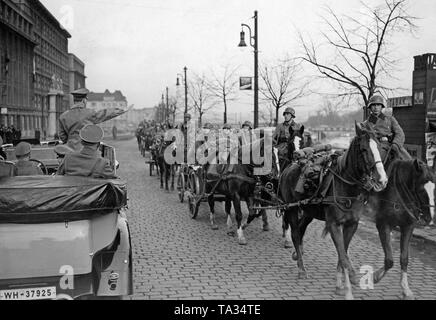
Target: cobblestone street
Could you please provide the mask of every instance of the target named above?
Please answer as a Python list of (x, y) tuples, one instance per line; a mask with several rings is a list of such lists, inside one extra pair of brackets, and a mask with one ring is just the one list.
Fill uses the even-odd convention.
[[(110, 142), (115, 146), (121, 166), (118, 174), (128, 182), (129, 198), (129, 221), (132, 234), (134, 269), (134, 299), (189, 299), (232, 299), (236, 300), (255, 299), (320, 299), (331, 300), (344, 298), (335, 295), (335, 279), (337, 256), (331, 238), (321, 239), (323, 223), (315, 222), (308, 228), (305, 244), (305, 262), (309, 275), (309, 280), (298, 280), (296, 261), (291, 261), (291, 250), (284, 248), (280, 221), (273, 212), (268, 213), (271, 230), (267, 232), (262, 231), (262, 221), (257, 220), (245, 231), (248, 246), (239, 246), (236, 239), (227, 235), (226, 217), (221, 205), (217, 205), (217, 222), (220, 228), (214, 232), (209, 225), (209, 209), (206, 203), (202, 204), (197, 220), (191, 219), (186, 202), (181, 205), (176, 192), (161, 191), (157, 176), (150, 177), (148, 167), (137, 150), (136, 139), (127, 141)], [(436, 253), (432, 244), (414, 243), (409, 264), (409, 284), (417, 299), (434, 299), (436, 292)], [(365, 264), (377, 269), (383, 265), (384, 256), (374, 226), (365, 222), (359, 229), (351, 244), (350, 255), (357, 272)], [(394, 246), (395, 266), (373, 290), (363, 290), (355, 285), (353, 291), (355, 299), (401, 299), (399, 255), (398, 240)]]

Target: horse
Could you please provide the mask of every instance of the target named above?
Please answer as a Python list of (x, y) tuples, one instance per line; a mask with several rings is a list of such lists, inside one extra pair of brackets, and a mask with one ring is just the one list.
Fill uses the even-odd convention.
[[(238, 164), (209, 164), (205, 167), (207, 179), (205, 192), (209, 194), (208, 200), (210, 211), (210, 217), (212, 228), (216, 229), (214, 203), (214, 193), (225, 195), (225, 209), (227, 216), (228, 236), (234, 236), (233, 225), (231, 214), (231, 209), (232, 203), (235, 210), (235, 214), (237, 225), (238, 244), (242, 245), (246, 245), (247, 241), (244, 235), (244, 229), (257, 217), (262, 216), (264, 231), (269, 231), (269, 226), (266, 211), (262, 210), (257, 216), (252, 208), (254, 205), (254, 193), (256, 185), (256, 179), (253, 174), (255, 166), (250, 155), (250, 164), (242, 164), (242, 150), (238, 149)], [(243, 217), (241, 205), (241, 201), (245, 201), (249, 210), (249, 216), (245, 225), (242, 223)], [(264, 140), (261, 139), (249, 144), (249, 150), (259, 148), (263, 151)], [(276, 168), (276, 159), (272, 153), (272, 175), (277, 177), (278, 171)], [(221, 160), (228, 160), (227, 154)], [(224, 156), (217, 152), (216, 157)]]
[[(297, 263), (299, 271), (298, 275), (299, 279), (307, 279), (307, 273), (303, 261), (303, 238), (306, 228), (314, 218), (326, 222), (324, 236), (330, 233), (338, 254), (337, 281), (337, 293), (342, 293), (342, 273), (345, 278), (345, 299), (353, 299), (350, 278), (355, 284), (355, 273), (347, 253), (350, 242), (358, 227), (359, 217), (358, 211), (353, 209), (360, 204), (360, 194), (362, 190), (372, 190), (379, 192), (386, 188), (388, 181), (378, 147), (378, 141), (373, 132), (366, 129), (356, 122), (356, 136), (352, 141), (350, 147), (345, 153), (337, 158), (327, 170), (319, 191), (311, 199), (318, 197), (321, 201), (302, 203), (301, 201), (308, 200), (306, 196), (296, 192), (295, 188), (302, 170), (298, 164), (289, 166), (281, 175), (279, 191), (282, 199), (285, 203), (300, 205), (286, 207), (284, 214), (284, 219), (286, 230), (286, 244), (292, 240), (295, 251), (293, 258)], [(299, 221), (299, 211), (301, 207), (304, 214), (303, 219)]]
[(431, 168), (419, 160), (396, 160), (391, 164), (389, 182), (386, 189), (378, 193), (371, 193), (369, 197), (368, 206), (375, 214), (376, 226), (378, 230), (379, 236), (385, 255), (384, 267), (381, 268), (374, 273), (374, 283), (378, 283), (394, 265), (392, 254), (391, 239), (391, 232), (394, 227), (400, 227), (401, 237), (400, 243), (401, 253), (400, 257), (401, 273), (401, 282), (402, 294), (404, 299), (412, 299), (415, 297), (409, 287), (407, 270), (408, 266), (409, 246), (410, 240), (414, 229), (421, 218), (428, 224), (432, 219), (430, 208), (434, 208), (434, 192), (435, 188), (434, 179), (434, 174)]
[(166, 162), (165, 157), (165, 152), (166, 148), (172, 145), (173, 141), (166, 141), (161, 136), (156, 139), (157, 149), (156, 148), (157, 153), (157, 163), (159, 168), (160, 176), (161, 189), (164, 189), (164, 181), (165, 179), (165, 191), (169, 191), (168, 181), (171, 177), (171, 191), (174, 191), (175, 166), (176, 165), (171, 165)]

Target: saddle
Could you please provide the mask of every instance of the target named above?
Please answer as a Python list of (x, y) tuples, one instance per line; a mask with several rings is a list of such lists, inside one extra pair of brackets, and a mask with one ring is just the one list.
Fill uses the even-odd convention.
[(309, 148), (313, 150), (303, 150), (304, 154), (299, 152), (299, 157), (295, 165), (299, 166), (301, 169), (301, 173), (298, 181), (295, 188), (295, 191), (300, 194), (308, 196), (313, 196), (318, 189), (322, 180), (322, 176), (321, 175), (325, 168), (332, 162), (333, 158), (331, 152), (331, 146), (328, 145), (324, 147), (320, 147), (316, 149)]

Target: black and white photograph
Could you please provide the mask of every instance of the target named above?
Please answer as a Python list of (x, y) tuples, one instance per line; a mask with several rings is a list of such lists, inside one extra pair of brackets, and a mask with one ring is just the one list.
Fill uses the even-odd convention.
[(161, 318), (268, 318), (272, 303), (290, 301), (391, 300), (436, 300), (435, 136), (436, 56), (436, 1), (432, 0), (228, 0), (0, 0), (0, 301), (61, 300), (115, 300), (160, 303)]

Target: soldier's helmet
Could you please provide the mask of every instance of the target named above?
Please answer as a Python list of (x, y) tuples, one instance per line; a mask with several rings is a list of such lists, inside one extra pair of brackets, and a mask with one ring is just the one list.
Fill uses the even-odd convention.
[(296, 116), (296, 114), (295, 109), (294, 109), (290, 107), (289, 107), (284, 111), (283, 115), (290, 114), (291, 114), (291, 115), (294, 119)]
[(29, 155), (31, 152), (31, 146), (29, 143), (25, 142), (21, 142), (16, 146), (15, 153), (17, 157), (23, 157)]
[(89, 90), (85, 88), (82, 88), (75, 90), (71, 92), (71, 96), (72, 95), (75, 97), (81, 97), (86, 98), (88, 95), (89, 94)]
[(87, 143), (93, 144), (97, 144), (101, 142), (104, 136), (104, 131), (98, 126), (93, 124), (89, 124), (89, 125), (84, 126), (80, 131), (79, 135), (81, 140)]
[(231, 125), (227, 124), (224, 124), (222, 128), (224, 131), (226, 129), (231, 130), (232, 129)]
[(191, 117), (192, 119), (191, 114), (188, 113), (184, 115), (185, 120), (186, 119), (189, 119), (190, 121)]
[(213, 125), (211, 123), (207, 123), (203, 125), (203, 129), (206, 129), (213, 130)]
[(368, 104), (368, 109), (371, 108), (372, 105), (377, 104), (381, 104), (382, 106), (382, 108), (386, 108), (386, 104), (385, 100), (382, 96), (378, 95), (375, 95), (371, 97)]
[(242, 128), (247, 127), (249, 127), (251, 130), (253, 128), (252, 123), (249, 121), (245, 121), (242, 126)]

